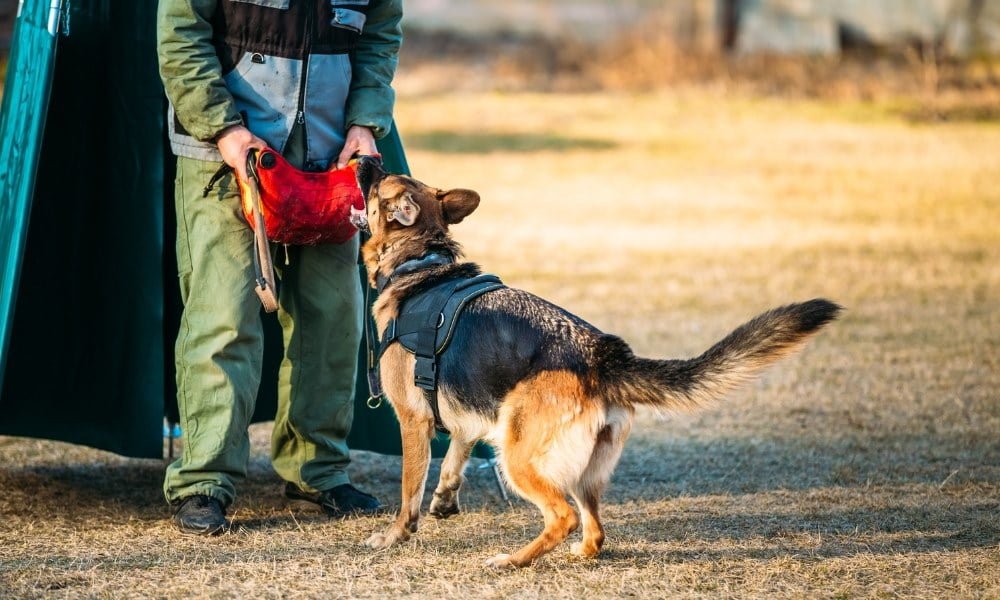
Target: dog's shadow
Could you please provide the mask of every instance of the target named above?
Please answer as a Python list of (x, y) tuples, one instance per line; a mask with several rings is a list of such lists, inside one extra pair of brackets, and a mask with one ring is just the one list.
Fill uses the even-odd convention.
[[(1000, 546), (1000, 500), (964, 489), (957, 498), (950, 497), (949, 486), (976, 487), (993, 472), (989, 450), (969, 457), (967, 440), (959, 436), (937, 435), (931, 445), (924, 437), (907, 434), (873, 440), (834, 437), (824, 440), (765, 439), (675, 440), (664, 443), (645, 434), (625, 451), (602, 502), (609, 543), (601, 559), (619, 562), (713, 560), (723, 558), (769, 558), (799, 554), (832, 557), (864, 553), (939, 552)], [(485, 473), (480, 472), (463, 489), (466, 504), (494, 514), (512, 510), (498, 497)], [(516, 498), (511, 509), (536, 517), (537, 509)], [(524, 534), (526, 541), (541, 528), (541, 519)], [(639, 543), (622, 546), (625, 538)]]

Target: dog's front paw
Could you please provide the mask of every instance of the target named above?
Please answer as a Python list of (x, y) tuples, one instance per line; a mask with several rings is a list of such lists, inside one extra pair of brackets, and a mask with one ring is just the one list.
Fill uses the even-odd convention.
[(592, 558), (597, 556), (600, 550), (594, 544), (581, 541), (572, 543), (570, 547), (570, 551), (573, 555), (585, 558)]
[(406, 538), (400, 535), (393, 530), (390, 530), (384, 533), (375, 533), (366, 540), (365, 545), (375, 550), (382, 550), (388, 548), (401, 541), (405, 541)]
[(447, 496), (435, 494), (430, 505), (429, 514), (439, 519), (444, 519), (456, 515), (460, 513), (460, 507), (454, 495)]
[(503, 568), (511, 568), (516, 566), (511, 561), (511, 554), (499, 554), (490, 558), (485, 562), (486, 566), (498, 569)]

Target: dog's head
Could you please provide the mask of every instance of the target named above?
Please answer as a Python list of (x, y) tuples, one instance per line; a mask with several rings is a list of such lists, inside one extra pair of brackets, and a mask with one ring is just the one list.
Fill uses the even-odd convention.
[(369, 280), (373, 286), (379, 270), (386, 275), (405, 260), (419, 257), (431, 248), (438, 252), (445, 252), (458, 259), (461, 253), (459, 245), (451, 239), (448, 233), (449, 226), (460, 222), (478, 207), (480, 198), (475, 191), (464, 189), (441, 190), (424, 184), (410, 177), (387, 174), (377, 161), (360, 164), (357, 174), (358, 182), (366, 201), (366, 224), (371, 236), (363, 248), (364, 261), (369, 273)]
[(428, 186), (410, 177), (386, 174), (377, 163), (364, 163), (358, 170), (358, 182), (366, 199), (367, 223), (373, 240), (403, 235), (403, 230), (410, 230), (413, 234), (447, 232), (448, 226), (460, 222), (478, 207), (480, 198), (475, 191), (464, 189), (442, 190)]

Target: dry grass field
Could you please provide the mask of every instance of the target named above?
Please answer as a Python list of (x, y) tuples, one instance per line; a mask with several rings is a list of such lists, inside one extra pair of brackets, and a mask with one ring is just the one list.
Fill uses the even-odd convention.
[[(741, 322), (774, 305), (823, 295), (847, 306), (846, 314), (807, 348), (723, 402), (695, 414), (640, 415), (604, 502), (609, 540), (597, 561), (574, 560), (564, 545), (529, 569), (503, 573), (484, 570), (483, 559), (523, 544), (542, 526), (534, 507), (501, 501), (488, 471), (470, 466), (462, 515), (447, 521), (426, 520), (410, 543), (375, 554), (360, 543), (390, 517), (335, 522), (286, 505), (266, 456), (267, 425), (255, 426), (251, 475), (233, 509), (234, 532), (212, 540), (181, 536), (170, 524), (159, 491), (163, 462), (134, 460), (56, 443), (0, 437), (0, 597), (373, 597), (540, 598), (657, 597), (1000, 598), (1000, 124), (993, 122), (913, 122), (907, 100), (872, 102), (763, 98), (716, 87), (685, 87), (667, 92), (567, 94), (465, 92), (450, 94), (417, 92), (403, 80), (398, 119), (415, 176), (438, 187), (474, 187), (484, 197), (480, 210), (454, 230), (470, 259), (631, 342), (638, 354), (676, 357), (697, 354)], [(357, 452), (355, 481), (397, 506), (400, 459)]]

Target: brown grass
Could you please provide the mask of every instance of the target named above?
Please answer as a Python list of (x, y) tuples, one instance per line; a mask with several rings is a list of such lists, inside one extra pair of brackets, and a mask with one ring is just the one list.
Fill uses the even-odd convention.
[[(415, 175), (434, 185), (473, 187), (484, 196), (480, 210), (455, 229), (471, 257), (515, 286), (527, 288), (628, 339), (640, 355), (683, 356), (698, 353), (744, 319), (777, 304), (824, 295), (847, 306), (847, 314), (806, 349), (715, 408), (662, 419), (641, 415), (604, 501), (608, 543), (597, 561), (572, 560), (562, 546), (534, 567), (514, 572), (486, 573), (481, 561), (530, 540), (542, 526), (533, 507), (501, 502), (488, 471), (470, 468), (463, 515), (444, 522), (427, 519), (413, 541), (375, 554), (359, 544), (390, 517), (337, 522), (286, 506), (266, 458), (267, 426), (255, 426), (251, 473), (234, 507), (235, 532), (214, 540), (183, 537), (170, 526), (159, 489), (163, 465), (50, 442), (0, 437), (0, 596), (118, 597), (278, 596), (543, 598), (556, 597), (1000, 597), (1000, 157), (1000, 126), (980, 123), (913, 123), (899, 110), (900, 101), (867, 103), (769, 98), (706, 87), (679, 86), (670, 92), (574, 94), (498, 93), (402, 94), (398, 118)], [(398, 507), (399, 458), (356, 453), (355, 481)]]

